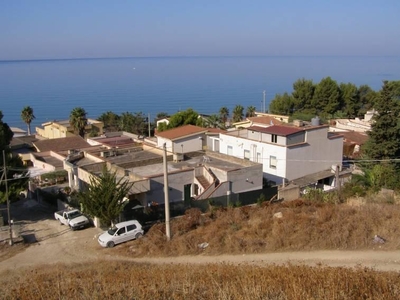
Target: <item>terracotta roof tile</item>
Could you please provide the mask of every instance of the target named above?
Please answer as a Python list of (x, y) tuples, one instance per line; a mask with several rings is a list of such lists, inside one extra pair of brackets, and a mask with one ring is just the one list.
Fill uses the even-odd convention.
[(253, 126), (252, 126), (247, 129), (251, 130), (264, 133), (275, 134), (281, 136), (286, 136), (303, 131), (303, 129), (296, 127), (282, 126), (278, 125), (274, 125), (264, 128), (265, 127)]
[(355, 143), (359, 145), (363, 145), (368, 139), (368, 135), (362, 133), (356, 132), (340, 132), (340, 135), (342, 135), (344, 139), (345, 142)]
[(268, 116), (259, 116), (257, 117), (250, 117), (247, 119), (253, 123), (253, 124), (255, 123), (269, 125), (279, 125), (284, 123), (272, 117)]
[(78, 149), (90, 147), (90, 144), (85, 141), (84, 139), (79, 136), (75, 136), (73, 137), (58, 138), (54, 139), (42, 140), (33, 142), (33, 144), (39, 152), (50, 151), (54, 151), (56, 152), (65, 150)]
[(171, 140), (173, 140), (197, 134), (204, 133), (208, 131), (208, 129), (192, 125), (185, 125), (179, 127), (164, 131), (156, 133), (156, 136)]

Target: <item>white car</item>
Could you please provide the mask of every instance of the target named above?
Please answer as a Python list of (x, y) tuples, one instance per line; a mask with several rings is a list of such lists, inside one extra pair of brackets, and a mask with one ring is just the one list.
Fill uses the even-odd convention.
[(136, 220), (127, 221), (115, 224), (115, 226), (106, 231), (98, 237), (98, 241), (101, 246), (110, 248), (117, 244), (142, 237), (144, 232), (140, 223)]

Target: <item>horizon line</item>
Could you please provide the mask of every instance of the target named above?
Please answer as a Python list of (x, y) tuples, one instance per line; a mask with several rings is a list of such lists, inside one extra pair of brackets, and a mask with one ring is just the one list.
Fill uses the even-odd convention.
[(22, 62), (45, 61), (57, 61), (80, 60), (93, 60), (116, 59), (151, 59), (158, 58), (156, 59), (166, 58), (164, 59), (173, 58), (266, 58), (281, 57), (279, 58), (288, 57), (303, 57), (307, 58), (328, 57), (394, 57), (392, 58), (399, 57), (398, 55), (191, 55), (169, 56), (121, 56), (99, 57), (81, 57), (59, 58), (53, 58), (19, 59), (0, 59), (0, 63), (9, 62)]

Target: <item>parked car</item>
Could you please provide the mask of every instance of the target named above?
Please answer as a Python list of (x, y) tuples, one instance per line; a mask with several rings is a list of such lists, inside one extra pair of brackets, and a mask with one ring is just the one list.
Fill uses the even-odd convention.
[(110, 248), (117, 244), (125, 242), (130, 240), (137, 239), (143, 236), (144, 231), (141, 224), (136, 220), (127, 221), (115, 224), (115, 226), (106, 231), (98, 237), (98, 241), (101, 246)]
[(71, 210), (64, 210), (56, 212), (54, 214), (55, 219), (59, 221), (61, 225), (65, 225), (69, 226), (72, 230), (74, 230), (82, 228), (89, 226), (90, 222), (89, 219), (78, 210), (77, 209), (73, 209)]

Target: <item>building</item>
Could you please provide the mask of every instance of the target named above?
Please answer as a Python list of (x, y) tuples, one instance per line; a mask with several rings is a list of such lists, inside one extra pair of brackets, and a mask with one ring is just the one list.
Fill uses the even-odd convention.
[(371, 126), (373, 121), (373, 116), (377, 114), (377, 111), (373, 110), (369, 111), (367, 111), (364, 116), (364, 119), (357, 118), (353, 119), (334, 119), (330, 121), (330, 129), (328, 129), (332, 132), (350, 132), (352, 131), (362, 133), (366, 133), (371, 130)]
[(342, 136), (328, 132), (328, 126), (324, 125), (306, 125), (301, 122), (296, 126), (289, 126), (275, 125), (267, 127), (252, 126), (248, 128), (220, 134), (220, 152), (229, 155), (263, 164), (263, 172), (265, 178), (278, 184), (291, 181), (305, 176), (317, 173), (322, 171), (331, 170), (332, 166), (342, 165), (343, 147), (343, 140)]
[(247, 128), (252, 126), (267, 127), (274, 125), (281, 125), (285, 123), (286, 119), (283, 121), (279, 120), (283, 118), (278, 118), (274, 115), (263, 114), (258, 116), (252, 117), (247, 117), (246, 120), (238, 122), (232, 124), (236, 129)]
[[(36, 127), (37, 134), (43, 137), (50, 139), (67, 137), (76, 135), (73, 128), (70, 124), (69, 120), (63, 120), (61, 121), (52, 121), (42, 124), (42, 128)], [(92, 119), (88, 119), (87, 122), (88, 122), (85, 128), (85, 136), (88, 136), (92, 134), (99, 135), (103, 134), (103, 129), (104, 125), (103, 122)]]
[(186, 125), (156, 133), (154, 134), (157, 139), (157, 148), (162, 149), (166, 144), (166, 149), (174, 155), (176, 160), (182, 160), (185, 153), (193, 152), (198, 151), (202, 151), (204, 146), (206, 145), (205, 135), (209, 129), (205, 128), (192, 125)]

